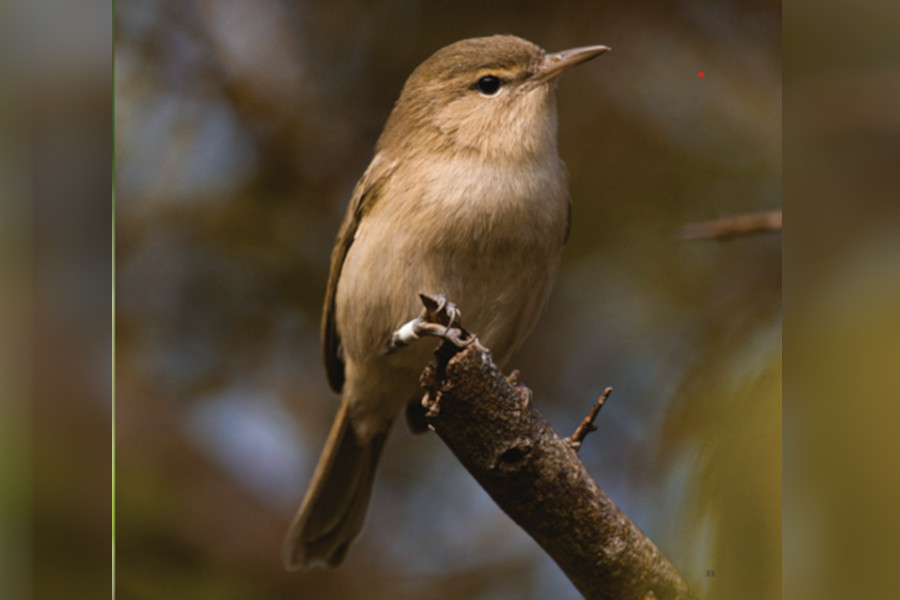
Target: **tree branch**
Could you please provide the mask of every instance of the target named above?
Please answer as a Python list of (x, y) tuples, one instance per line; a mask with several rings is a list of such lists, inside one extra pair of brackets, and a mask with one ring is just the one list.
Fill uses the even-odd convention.
[(432, 331), (425, 334), (445, 338), (421, 378), (426, 395), (423, 400), (428, 423), (498, 505), (550, 555), (587, 599), (613, 600), (655, 598), (659, 600), (697, 599), (680, 574), (656, 546), (621, 512), (590, 477), (569, 440), (560, 438), (531, 404), (531, 391), (515, 379), (506, 379), (493, 362), (489, 351), (470, 333), (445, 335)]
[(767, 212), (730, 216), (711, 221), (686, 225), (676, 230), (675, 235), (679, 240), (727, 239), (741, 236), (764, 233), (774, 233), (782, 231), (782, 210), (776, 210)]
[(598, 415), (600, 410), (605, 403), (612, 391), (612, 387), (607, 387), (595, 403), (590, 412), (585, 417), (571, 437), (566, 440), (575, 451), (578, 451), (587, 435), (597, 429), (594, 423)]

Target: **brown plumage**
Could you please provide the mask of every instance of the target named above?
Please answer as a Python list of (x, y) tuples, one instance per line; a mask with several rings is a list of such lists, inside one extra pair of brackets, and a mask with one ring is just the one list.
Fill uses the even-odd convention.
[(392, 333), (419, 313), (418, 293), (443, 294), (458, 305), (468, 329), (475, 331), (502, 365), (529, 333), (549, 293), (568, 230), (569, 202), (564, 168), (556, 149), (555, 79), (561, 72), (607, 50), (600, 45), (549, 55), (534, 44), (510, 35), (464, 40), (439, 50), (411, 73), (379, 139), (374, 158), (355, 189), (333, 250), (322, 325), (323, 353), (330, 386), (342, 395), (341, 405), (312, 482), (285, 540), (284, 557), (288, 569), (320, 562), (337, 566), (363, 525), (378, 459), (394, 417), (406, 404), (419, 398), (418, 378), (436, 344), (425, 340), (387, 354)]

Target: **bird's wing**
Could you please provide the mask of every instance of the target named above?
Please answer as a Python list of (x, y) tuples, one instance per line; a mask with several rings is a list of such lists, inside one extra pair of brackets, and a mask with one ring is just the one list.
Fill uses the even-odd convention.
[(344, 367), (339, 329), (335, 319), (335, 302), (337, 287), (345, 259), (354, 240), (360, 221), (378, 200), (385, 182), (396, 167), (397, 162), (389, 160), (379, 152), (375, 157), (356, 186), (336, 239), (332, 255), (322, 320), (322, 347), (325, 366), (330, 388), (339, 393), (345, 380)]

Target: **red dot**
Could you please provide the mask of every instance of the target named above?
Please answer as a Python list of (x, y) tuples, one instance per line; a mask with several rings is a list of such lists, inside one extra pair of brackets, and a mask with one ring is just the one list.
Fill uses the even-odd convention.
[(700, 71), (698, 75), (701, 78), (705, 77), (704, 76), (704, 72), (702, 71)]

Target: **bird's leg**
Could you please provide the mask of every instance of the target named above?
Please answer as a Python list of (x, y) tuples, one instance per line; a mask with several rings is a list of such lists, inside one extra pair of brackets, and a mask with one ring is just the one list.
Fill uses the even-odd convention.
[(419, 338), (423, 321), (423, 316), (421, 315), (406, 323), (393, 333), (386, 352), (389, 354), (403, 347), (408, 345)]
[(460, 348), (468, 347), (476, 338), (462, 327), (460, 322), (461, 314), (458, 308), (442, 294), (432, 296), (424, 294), (418, 294), (424, 306), (422, 313), (414, 319), (406, 323), (393, 333), (386, 353), (390, 353), (413, 342), (423, 336), (439, 337), (448, 341)]

